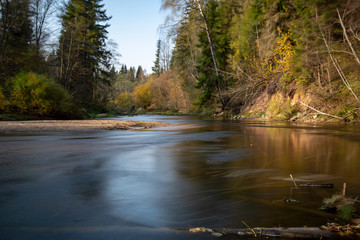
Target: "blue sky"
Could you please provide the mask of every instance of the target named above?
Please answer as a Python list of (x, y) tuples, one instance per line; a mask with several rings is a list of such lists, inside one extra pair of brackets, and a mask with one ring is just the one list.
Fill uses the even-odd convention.
[(103, 0), (104, 7), (106, 10), (108, 16), (113, 16), (109, 23), (111, 25), (108, 29), (109, 35), (107, 36), (118, 44), (118, 53), (122, 55), (119, 59), (120, 64), (125, 64), (129, 67), (132, 66), (136, 67), (139, 65), (146, 69), (147, 73), (152, 73), (151, 69), (155, 60), (156, 44), (160, 36), (159, 30), (159, 26), (164, 23), (166, 13), (160, 10), (161, 6), (161, 0)]

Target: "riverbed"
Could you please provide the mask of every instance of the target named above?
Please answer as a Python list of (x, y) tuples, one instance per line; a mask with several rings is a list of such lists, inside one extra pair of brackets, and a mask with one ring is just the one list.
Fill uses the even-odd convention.
[[(53, 131), (45, 131), (34, 134), (16, 133), (0, 135), (0, 234), (8, 239), (211, 239), (216, 237), (193, 234), (186, 231), (174, 230), (196, 227), (221, 228), (248, 228), (244, 224), (253, 227), (286, 227), (321, 226), (332, 220), (336, 215), (319, 210), (323, 199), (343, 190), (343, 182), (347, 183), (347, 196), (355, 198), (360, 194), (360, 131), (356, 125), (325, 125), (249, 120), (219, 120), (180, 116), (161, 116), (147, 115), (143, 116), (113, 118), (108, 120), (158, 121), (177, 125), (150, 129), (121, 130)], [(297, 183), (334, 184), (334, 188), (296, 188), (289, 175), (293, 175)]]

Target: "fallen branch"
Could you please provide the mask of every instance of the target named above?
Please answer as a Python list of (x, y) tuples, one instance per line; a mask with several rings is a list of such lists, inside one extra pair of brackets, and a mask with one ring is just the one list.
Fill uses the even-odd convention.
[(313, 110), (322, 115), (328, 116), (331, 117), (342, 120), (344, 120), (343, 118), (333, 115), (322, 112), (306, 104), (301, 101), (300, 102), (301, 104)]

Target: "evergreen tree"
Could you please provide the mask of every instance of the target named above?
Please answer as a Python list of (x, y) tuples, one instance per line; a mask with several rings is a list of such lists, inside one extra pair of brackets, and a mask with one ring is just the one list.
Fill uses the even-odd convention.
[(70, 0), (65, 7), (65, 12), (62, 17), (62, 28), (58, 52), (60, 59), (60, 67), (59, 80), (64, 86), (75, 98), (80, 103), (87, 105), (100, 104), (102, 84), (108, 84), (107, 77), (109, 70), (109, 60), (112, 56), (110, 52), (106, 49), (107, 29), (109, 25), (105, 23), (110, 19), (103, 8), (102, 0)]
[(145, 79), (145, 75), (143, 70), (141, 66), (138, 66), (138, 68), (136, 72), (136, 74), (135, 81), (137, 82), (141, 82)]
[(31, 45), (32, 27), (30, 9), (30, 0), (2, 0), (0, 3), (0, 83), (4, 84), (5, 79), (17, 73), (20, 69), (25, 70), (30, 70), (32, 66), (31, 55), (32, 57)]
[(135, 67), (130, 67), (129, 71), (128, 72), (129, 78), (131, 82), (134, 82), (135, 80), (135, 74), (136, 72)]
[(161, 40), (158, 40), (157, 43), (156, 58), (154, 62), (154, 67), (152, 67), (152, 70), (154, 74), (159, 75), (162, 71), (160, 65), (160, 60), (161, 48), (161, 44), (162, 46)]
[(239, 7), (238, 3), (235, 1), (224, 1), (208, 0), (204, 8), (200, 3), (198, 8), (203, 7), (205, 10), (200, 9), (206, 30), (201, 31), (199, 35), (199, 46), (202, 50), (202, 54), (198, 60), (198, 65), (197, 69), (199, 74), (197, 87), (202, 89), (203, 93), (201, 99), (201, 103), (210, 103), (218, 99), (224, 109), (228, 101), (224, 95), (224, 91), (231, 85), (232, 81), (222, 72), (227, 72), (228, 68), (228, 61), (231, 51), (229, 29), (230, 29), (233, 17), (238, 13)]
[(126, 74), (128, 72), (127, 67), (124, 63), (121, 67), (120, 74)]

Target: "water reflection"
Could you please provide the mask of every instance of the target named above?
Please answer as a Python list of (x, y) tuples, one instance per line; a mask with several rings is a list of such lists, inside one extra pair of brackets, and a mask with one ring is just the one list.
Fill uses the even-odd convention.
[[(174, 117), (169, 118), (152, 116), (150, 120), (158, 120), (182, 123), (185, 127), (131, 131), (115, 131), (80, 134), (66, 133), (55, 136), (0, 136), (0, 224), (5, 227), (14, 226), (94, 226), (105, 225), (126, 226), (177, 227), (201, 226), (214, 227), (243, 227), (240, 222), (244, 221), (253, 226), (319, 226), (334, 217), (318, 210), (323, 198), (341, 190), (343, 181), (348, 183), (348, 195), (355, 198), (360, 192), (359, 176), (360, 164), (360, 138), (355, 126), (335, 127), (247, 121), (205, 121), (197, 119)], [(289, 176), (291, 172), (299, 183), (334, 183), (335, 189), (295, 189)], [(297, 199), (297, 203), (286, 203), (283, 199)], [(186, 128), (187, 124), (191, 124), (191, 128)]]

